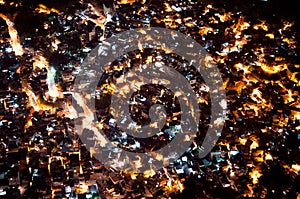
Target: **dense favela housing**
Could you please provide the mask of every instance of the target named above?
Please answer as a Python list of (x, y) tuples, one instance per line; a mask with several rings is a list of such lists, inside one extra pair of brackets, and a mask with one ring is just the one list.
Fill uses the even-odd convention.
[[(64, 198), (92, 199), (165, 198), (300, 198), (300, 101), (299, 97), (300, 77), (299, 15), (291, 2), (281, 3), (271, 0), (228, 1), (200, 0), (74, 0), (60, 1), (36, 0), (0, 0), (0, 198), (11, 199), (26, 198), (37, 199)], [(204, 158), (197, 157), (206, 132), (194, 132), (197, 136), (185, 153), (166, 167), (141, 173), (121, 171), (108, 166), (93, 156), (98, 151), (93, 148), (87, 148), (76, 132), (73, 120), (79, 116), (72, 103), (73, 86), (76, 75), (82, 72), (81, 64), (87, 56), (97, 45), (114, 35), (133, 28), (161, 27), (178, 31), (191, 37), (205, 48), (208, 54), (206, 58), (216, 64), (221, 74), (226, 94), (227, 107), (225, 125), (213, 150)], [(146, 49), (139, 49), (110, 63), (110, 74), (127, 69), (126, 65), (138, 66), (145, 63), (153, 63), (159, 59), (175, 69), (181, 58), (164, 50)], [(94, 96), (100, 115), (108, 104), (107, 96), (115, 91), (114, 81), (104, 80), (98, 84)], [(118, 143), (125, 143), (129, 147), (140, 148), (139, 140), (125, 136), (113, 129), (105, 131), (108, 138)], [(200, 90), (199, 75), (193, 70), (180, 71), (195, 88)], [(199, 107), (203, 107), (204, 121), (209, 119), (210, 100), (208, 95), (198, 100)], [(172, 139), (174, 126), (164, 132), (155, 142), (168, 142)], [(151, 98), (142, 90), (136, 98), (141, 107), (148, 108), (144, 102)], [(102, 126), (112, 126), (109, 114), (101, 114)], [(140, 110), (138, 122), (147, 121), (147, 114)], [(172, 97), (161, 97), (172, 106), (176, 106), (176, 100), (172, 102)], [(178, 113), (174, 112), (172, 120), (179, 120)], [(137, 168), (140, 163), (138, 158), (135, 162)], [(107, 153), (109, 158), (113, 151)]]

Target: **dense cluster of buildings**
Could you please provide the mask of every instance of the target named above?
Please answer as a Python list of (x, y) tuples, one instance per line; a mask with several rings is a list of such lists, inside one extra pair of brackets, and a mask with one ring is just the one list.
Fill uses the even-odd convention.
[[(114, 7), (105, 5), (100, 8), (83, 1), (72, 1), (65, 10), (59, 10), (39, 4), (32, 4), (28, 8), (38, 23), (33, 25), (24, 18), (12, 25), (13, 16), (8, 13), (0, 15), (0, 178), (0, 198), (167, 198), (201, 198), (266, 197), (295, 198), (300, 196), (299, 182), (300, 160), (299, 155), (300, 131), (299, 90), (299, 53), (296, 47), (300, 40), (296, 34), (292, 22), (279, 21), (269, 26), (267, 22), (251, 18), (239, 12), (227, 12), (204, 2), (179, 0), (163, 2), (159, 1), (147, 1), (139, 2), (122, 0), (114, 3)], [(180, 158), (165, 168), (143, 174), (129, 173), (115, 170), (104, 165), (93, 157), (92, 150), (86, 148), (76, 133), (73, 119), (77, 116), (71, 105), (74, 77), (82, 72), (80, 65), (89, 52), (100, 42), (114, 34), (133, 28), (151, 26), (164, 27), (180, 31), (190, 36), (204, 46), (218, 66), (222, 74), (228, 101), (228, 110), (226, 123), (216, 146), (208, 156), (202, 159), (197, 157), (205, 134), (199, 131), (195, 141)], [(0, 0), (0, 4), (4, 5), (17, 15), (24, 5), (19, 2), (10, 3)], [(26, 24), (34, 33), (28, 33), (23, 30), (18, 32), (19, 37), (12, 37), (20, 23)], [(95, 97), (101, 101), (101, 97), (106, 87), (100, 84)], [(19, 42), (23, 49), (16, 55), (14, 45)], [(171, 132), (166, 130), (167, 134), (159, 141), (169, 141)], [(134, 52), (134, 57), (141, 57), (141, 64), (144, 59), (139, 52)], [(111, 133), (121, 132), (107, 132), (109, 138), (120, 138)], [(111, 63), (118, 65), (124, 64), (122, 60), (118, 63)]]

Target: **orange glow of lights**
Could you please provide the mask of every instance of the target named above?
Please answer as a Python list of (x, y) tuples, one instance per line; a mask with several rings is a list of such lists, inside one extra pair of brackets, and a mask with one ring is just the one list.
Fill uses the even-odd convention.
[(15, 29), (14, 24), (8, 17), (0, 13), (0, 17), (4, 20), (5, 20), (8, 27), (8, 31), (10, 36), (10, 42), (14, 52), (16, 56), (22, 56), (24, 52), (22, 45), (21, 45), (17, 30)]
[(56, 9), (52, 8), (48, 8), (44, 5), (43, 4), (39, 4), (37, 8), (34, 10), (37, 11), (39, 13), (43, 13), (50, 14), (51, 12), (58, 13), (60, 12)]
[(252, 180), (253, 184), (257, 184), (259, 182), (259, 178), (263, 175), (260, 170), (255, 168), (256, 169), (254, 169), (249, 173)]

